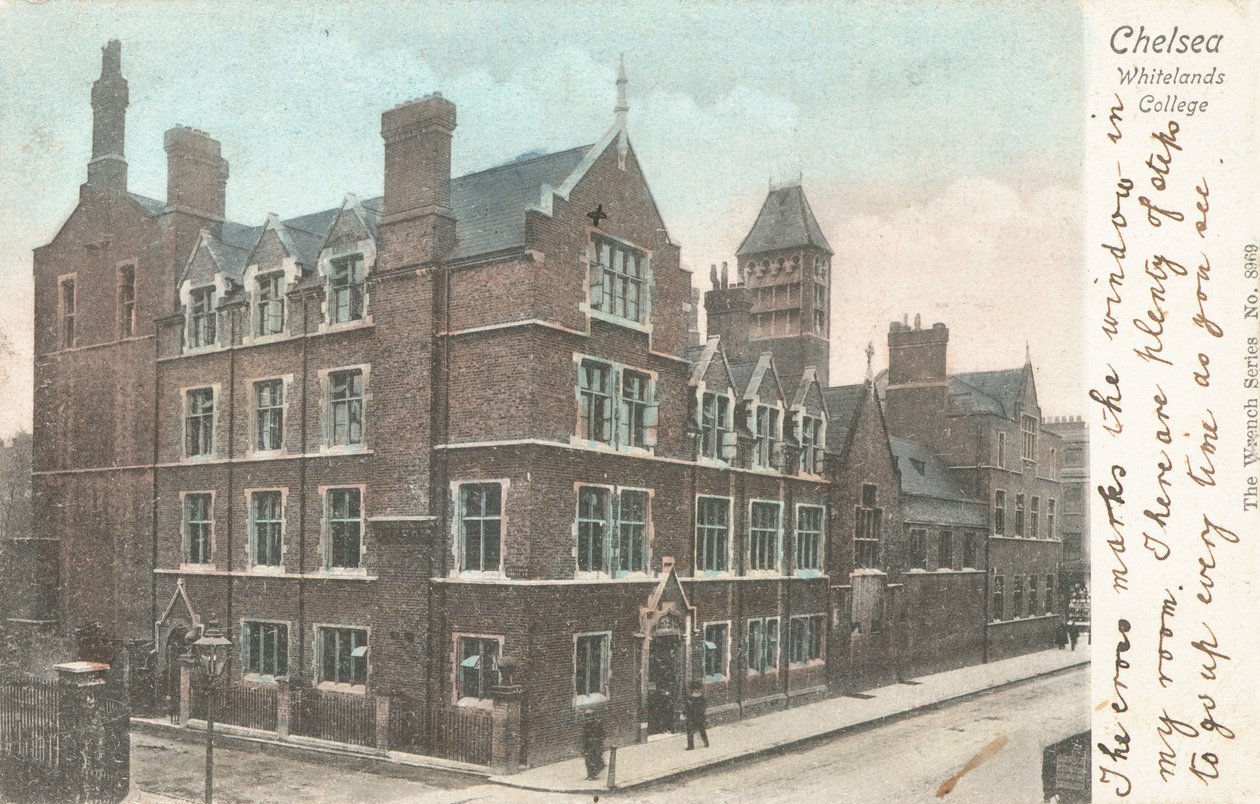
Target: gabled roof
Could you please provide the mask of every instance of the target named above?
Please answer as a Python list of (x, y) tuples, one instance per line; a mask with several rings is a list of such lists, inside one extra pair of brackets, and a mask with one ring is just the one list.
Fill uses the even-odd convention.
[(834, 253), (824, 237), (800, 184), (770, 190), (752, 228), (736, 252), (737, 257), (795, 247), (812, 246), (824, 251), (829, 255)]
[(889, 444), (896, 461), (900, 479), (902, 515), (905, 521), (982, 529), (988, 528), (988, 507), (983, 501), (967, 495), (955, 478), (945, 461), (920, 445), (903, 439), (890, 437)]
[(763, 353), (755, 360), (745, 360), (741, 361), (727, 360), (732, 382), (737, 394), (747, 400), (764, 398), (760, 391), (767, 379), (772, 383), (775, 396), (780, 400), (784, 399), (771, 353)]
[(890, 437), (889, 441), (893, 454), (897, 458), (901, 476), (901, 489), (905, 494), (928, 496), (943, 499), (973, 502), (980, 502), (968, 496), (954, 477), (943, 459), (919, 444), (897, 437)]
[[(793, 395), (790, 407), (799, 409), (805, 405), (811, 387), (817, 386), (821, 396), (823, 389), (818, 380), (816, 367), (808, 366), (804, 370)], [(826, 410), (825, 398), (823, 404), (824, 413), (830, 417)]]
[(966, 414), (979, 413), (989, 413), (1013, 418), (1023, 392), (1024, 368), (989, 371), (957, 373), (950, 376), (951, 406), (954, 412)]
[(826, 388), (821, 392), (828, 417), (827, 436), (827, 449), (837, 452), (842, 451), (847, 442), (864, 398), (870, 393), (868, 387), (865, 383)]
[(452, 213), (456, 220), (456, 245), (447, 259), (455, 259), (522, 246), (525, 242), (525, 211), (538, 203), (544, 186), (559, 187), (574, 173), (593, 146), (588, 145), (555, 153), (521, 159), (454, 179), (451, 188)]

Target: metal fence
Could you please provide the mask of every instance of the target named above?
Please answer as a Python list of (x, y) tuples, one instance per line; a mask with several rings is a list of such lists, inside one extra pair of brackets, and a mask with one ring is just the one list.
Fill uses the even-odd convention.
[(368, 746), (376, 745), (376, 714), (375, 699), (367, 695), (353, 695), (332, 693), (314, 689), (295, 689), (291, 691), (291, 713), (290, 734), (346, 743)]
[(0, 682), (0, 753), (7, 758), (17, 759), (51, 768), (56, 767), (59, 753), (59, 689), (56, 681), (31, 680)]
[(477, 707), (448, 706), (439, 710), (434, 719), (433, 737), (431, 748), (434, 755), (448, 759), (474, 764), (487, 765), (491, 764), (491, 747), (493, 735), (492, 718), (490, 711)]
[(125, 702), (108, 698), (90, 699), (85, 696), (65, 697), (71, 693), (53, 680), (0, 681), (0, 800), (29, 801), (119, 802), (127, 795), (129, 787), (129, 711)]
[[(215, 722), (268, 731), (275, 731), (277, 727), (277, 691), (275, 687), (259, 687), (231, 684), (214, 687)], [(206, 716), (206, 694), (204, 688), (194, 689), (190, 710), (190, 717), (204, 720)]]

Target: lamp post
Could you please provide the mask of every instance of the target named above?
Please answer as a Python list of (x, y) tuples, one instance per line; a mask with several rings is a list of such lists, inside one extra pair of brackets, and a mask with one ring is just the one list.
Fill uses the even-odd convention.
[(213, 802), (213, 741), (214, 719), (214, 683), (226, 668), (228, 653), (232, 644), (217, 623), (212, 622), (207, 624), (200, 639), (192, 644), (194, 656), (206, 678), (207, 711), (205, 788), (204, 797), (206, 804)]

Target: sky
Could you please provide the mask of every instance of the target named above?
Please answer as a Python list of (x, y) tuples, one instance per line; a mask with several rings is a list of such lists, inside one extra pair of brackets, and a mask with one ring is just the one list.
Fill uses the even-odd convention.
[(165, 194), (164, 130), (176, 125), (194, 125), (220, 140), (230, 166), (228, 218), (257, 226), (270, 211), (289, 217), (338, 205), (346, 192), (372, 198), (383, 187), (380, 112), (404, 100), (439, 90), (459, 108), (452, 157), (456, 176), (535, 150), (558, 150), (595, 141), (613, 121), (617, 59), (624, 53), (629, 80), (629, 135), (669, 229), (698, 288), (707, 289), (709, 264), (732, 259), (773, 182), (799, 177), (833, 251), (832, 382), (857, 382), (865, 375), (865, 345), (876, 343), (875, 371), (885, 365), (888, 324), (906, 315), (949, 324), (952, 370), (1018, 367), (1030, 346), (1044, 415), (1082, 414), (1083, 292), (1082, 187), (1084, 81), (1082, 20), (1075, 2), (694, 3), (666, 2), (409, 3), (155, 2), (37, 4), (0, 0), (0, 319), (0, 437), (29, 427), (31, 402), (31, 249), (50, 240), (73, 209), (91, 150), (90, 86), (100, 72), (100, 47), (121, 38), (123, 73), (129, 82), (126, 153), (131, 191), (161, 199)]

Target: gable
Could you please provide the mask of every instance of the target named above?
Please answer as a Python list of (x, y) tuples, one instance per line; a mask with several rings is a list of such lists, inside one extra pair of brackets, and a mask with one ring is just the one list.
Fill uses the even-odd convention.
[(340, 246), (353, 245), (364, 240), (373, 239), (373, 236), (353, 208), (347, 205), (341, 209), (329, 232), (323, 248), (336, 248)]
[(219, 272), (219, 268), (207, 243), (203, 240), (197, 247), (186, 268), (182, 281), (188, 283), (193, 287), (197, 287), (212, 284)]
[(275, 230), (269, 228), (263, 233), (254, 249), (250, 259), (250, 263), (265, 267), (272, 267), (280, 265), (286, 257), (291, 256)]

